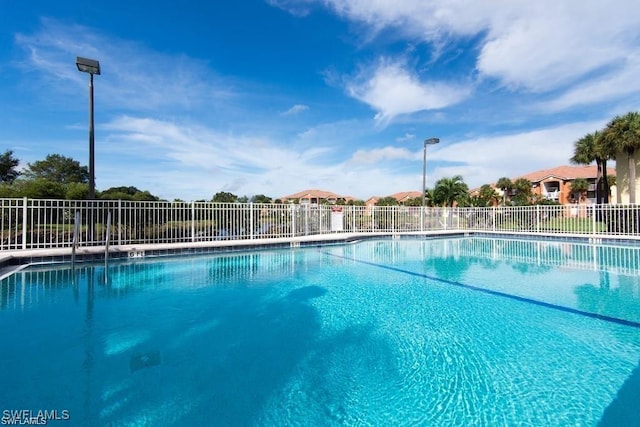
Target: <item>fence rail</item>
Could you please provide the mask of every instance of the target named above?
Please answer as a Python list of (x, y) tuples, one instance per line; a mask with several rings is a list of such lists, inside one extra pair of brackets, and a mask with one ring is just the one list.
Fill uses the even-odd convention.
[[(426, 208), (423, 216), (420, 207), (392, 206), (381, 207), (278, 204), (183, 202), (85, 201), (23, 199), (0, 199), (0, 250), (18, 250), (71, 247), (73, 243), (74, 227), (78, 226), (78, 245), (83, 246), (104, 246), (107, 216), (111, 214), (110, 242), (115, 245), (191, 242), (305, 236), (341, 232), (418, 232), (443, 230), (513, 232), (556, 234), (577, 234), (593, 236), (626, 236), (640, 239), (640, 205), (575, 205), (475, 208)], [(74, 224), (77, 212), (80, 224)]]

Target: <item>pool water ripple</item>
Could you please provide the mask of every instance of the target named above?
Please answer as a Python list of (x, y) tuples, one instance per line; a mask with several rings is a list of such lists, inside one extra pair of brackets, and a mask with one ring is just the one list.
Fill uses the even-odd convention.
[[(617, 316), (632, 312), (640, 293), (636, 275), (609, 276), (606, 287), (599, 287), (599, 271), (576, 271), (575, 275), (554, 272), (555, 267), (541, 268), (539, 249), (552, 250), (552, 245), (525, 247), (522, 252), (536, 260), (529, 269), (508, 262), (512, 243), (450, 239), (426, 241), (370, 241), (351, 245), (164, 260), (145, 260), (111, 265), (109, 284), (100, 283), (104, 266), (83, 266), (79, 271), (27, 269), (1, 283), (0, 338), (4, 343), (21, 342), (20, 346), (7, 346), (0, 356), (0, 367), (12, 389), (0, 388), (0, 401), (11, 407), (36, 407), (45, 403), (70, 410), (76, 425), (484, 425), (595, 425), (604, 420), (605, 425), (633, 416), (633, 397), (625, 397), (640, 378), (640, 330), (633, 324), (637, 319)], [(500, 257), (484, 258), (464, 254), (469, 247), (490, 245), (506, 250)], [(594, 307), (603, 307), (598, 316), (577, 315)], [(534, 304), (527, 300), (543, 296), (554, 303)], [(605, 316), (630, 320), (626, 322), (602, 321)]]

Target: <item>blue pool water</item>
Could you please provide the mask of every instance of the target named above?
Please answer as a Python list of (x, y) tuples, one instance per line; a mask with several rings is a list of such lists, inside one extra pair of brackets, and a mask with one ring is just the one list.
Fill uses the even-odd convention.
[(68, 411), (70, 420), (59, 425), (526, 425), (640, 425), (640, 248), (475, 238), (367, 241), (346, 245), (111, 263), (106, 284), (104, 265), (87, 265), (31, 268), (14, 274), (0, 283), (0, 411), (23, 410)]

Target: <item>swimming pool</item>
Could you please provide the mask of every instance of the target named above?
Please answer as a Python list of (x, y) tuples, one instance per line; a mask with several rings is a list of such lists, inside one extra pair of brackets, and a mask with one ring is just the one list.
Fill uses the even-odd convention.
[(626, 425), (640, 420), (640, 271), (637, 248), (573, 243), (469, 237), (425, 240), (370, 240), (352, 244), (189, 257), (148, 259), (111, 263), (106, 284), (104, 265), (44, 266), (25, 269), (2, 281), (0, 289), (0, 371), (3, 375), (0, 399), (4, 418), (9, 410), (67, 411), (72, 425), (594, 425)]

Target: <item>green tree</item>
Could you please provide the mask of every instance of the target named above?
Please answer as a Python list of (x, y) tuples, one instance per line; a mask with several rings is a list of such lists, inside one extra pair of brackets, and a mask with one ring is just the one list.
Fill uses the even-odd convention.
[(111, 187), (99, 193), (99, 198), (105, 200), (133, 200), (133, 196), (139, 191), (136, 187), (130, 186), (121, 186), (117, 187)]
[(12, 186), (15, 191), (15, 197), (25, 197), (39, 199), (65, 199), (66, 195), (66, 187), (64, 184), (41, 178), (39, 179), (19, 179), (14, 182)]
[(496, 187), (501, 189), (503, 192), (503, 205), (506, 205), (507, 196), (508, 192), (512, 187), (513, 189), (513, 184), (511, 180), (507, 177), (502, 177), (496, 182)]
[(629, 171), (629, 201), (632, 205), (636, 203), (636, 181), (635, 154), (637, 150), (640, 150), (640, 113), (636, 112), (630, 112), (623, 116), (617, 116), (611, 121), (607, 125), (604, 132), (604, 137), (608, 146), (617, 151), (622, 151), (627, 155)]
[(267, 196), (266, 196), (262, 194), (258, 194), (260, 195), (255, 195), (251, 198), (251, 202), (254, 203), (271, 203), (272, 201), (272, 199)]
[(135, 201), (156, 201), (160, 200), (160, 198), (151, 194), (149, 191), (145, 190), (146, 191), (138, 191), (138, 192), (134, 194), (133, 199)]
[(571, 183), (571, 191), (578, 194), (578, 199), (580, 199), (582, 195), (587, 192), (587, 191), (589, 187), (589, 183), (586, 179), (582, 178), (575, 178)]
[(513, 182), (513, 188), (516, 192), (515, 196), (512, 198), (512, 202), (516, 205), (523, 206), (527, 205), (531, 205), (533, 202), (532, 183), (528, 179), (524, 178), (520, 178)]
[(88, 184), (82, 183), (70, 183), (65, 186), (66, 187), (65, 192), (65, 198), (68, 200), (83, 200), (88, 198), (89, 189)]
[(236, 203), (238, 200), (238, 196), (232, 193), (228, 192), (218, 192), (213, 196), (212, 201), (213, 202), (226, 203)]
[[(435, 200), (434, 197), (434, 193), (435, 189), (426, 189), (425, 192), (425, 206), (429, 207), (433, 207), (436, 206)], [(420, 202), (417, 206), (422, 206), (422, 201), (420, 197)]]
[(399, 202), (394, 198), (389, 196), (381, 198), (377, 201), (376, 206), (395, 206), (399, 205)]
[(437, 205), (446, 206), (453, 206), (454, 202), (458, 203), (458, 205), (463, 205), (467, 203), (469, 189), (466, 183), (464, 183), (462, 176), (458, 175), (450, 178), (446, 177), (442, 178), (436, 182), (433, 194), (434, 203)]
[[(421, 206), (421, 197), (417, 197), (413, 198), (410, 198), (405, 201), (404, 205), (407, 206), (417, 207)], [(426, 205), (426, 200), (425, 203)]]
[(471, 197), (470, 201), (473, 206), (482, 207), (492, 206), (497, 199), (498, 201), (498, 195), (493, 187), (487, 184), (481, 186), (479, 190), (477, 195)]
[(153, 195), (148, 191), (143, 191), (134, 186), (120, 186), (118, 187), (112, 187), (100, 193), (98, 198), (105, 200), (119, 200), (142, 201), (157, 201), (160, 199)]
[(0, 198), (10, 198), (19, 197), (19, 196), (16, 192), (16, 186), (11, 184), (4, 183), (0, 183)]
[(607, 160), (615, 158), (615, 151), (611, 149), (611, 146), (605, 143), (603, 132), (596, 131), (586, 135), (578, 140), (574, 144), (574, 155), (569, 159), (573, 164), (589, 165), (595, 161), (597, 166), (596, 187), (596, 203), (609, 203), (609, 186), (607, 174)]
[(5, 183), (12, 183), (20, 174), (16, 169), (19, 164), (19, 160), (12, 155), (14, 154), (12, 150), (8, 150), (0, 156), (0, 182)]
[(87, 166), (80, 166), (79, 162), (71, 158), (56, 154), (50, 154), (43, 160), (28, 164), (27, 168), (23, 171), (23, 176), (28, 179), (43, 179), (62, 184), (75, 183), (87, 183), (89, 179), (89, 172)]

